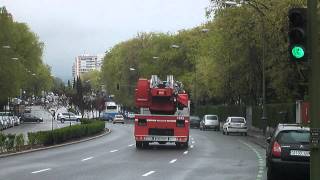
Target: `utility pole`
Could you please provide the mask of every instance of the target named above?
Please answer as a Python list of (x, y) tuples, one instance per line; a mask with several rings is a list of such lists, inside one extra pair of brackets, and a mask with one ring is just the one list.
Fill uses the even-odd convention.
[(311, 145), (310, 170), (310, 179), (315, 180), (319, 179), (320, 175), (320, 147), (319, 143), (320, 139), (319, 140), (320, 122), (320, 81), (320, 60), (318, 56), (319, 54), (318, 47), (317, 43), (319, 42), (318, 35), (318, 27), (317, 22), (318, 24), (317, 11), (317, 0), (308, 0), (307, 6), (309, 35), (308, 40), (310, 49), (309, 54), (311, 62), (311, 76), (309, 88), (309, 92), (311, 96), (311, 126)]

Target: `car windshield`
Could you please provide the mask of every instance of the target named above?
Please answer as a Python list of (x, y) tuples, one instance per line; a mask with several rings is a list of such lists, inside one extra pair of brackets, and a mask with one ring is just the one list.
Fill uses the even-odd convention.
[(205, 119), (210, 120), (218, 120), (218, 117), (215, 115), (209, 115), (205, 117), (207, 118)]
[(287, 131), (281, 131), (278, 135), (277, 139), (279, 143), (287, 144), (304, 143), (309, 143), (310, 139), (310, 131), (293, 130), (289, 130)]

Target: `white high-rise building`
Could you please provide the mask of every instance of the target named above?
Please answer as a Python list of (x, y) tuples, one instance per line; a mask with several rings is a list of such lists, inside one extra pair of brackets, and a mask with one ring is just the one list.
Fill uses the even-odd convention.
[(74, 64), (73, 62), (72, 73), (73, 77), (75, 78), (79, 77), (83, 74), (90, 71), (96, 70), (100, 71), (101, 69), (102, 64), (104, 55), (92, 55), (84, 54), (86, 55), (81, 55), (76, 57), (75, 60)]

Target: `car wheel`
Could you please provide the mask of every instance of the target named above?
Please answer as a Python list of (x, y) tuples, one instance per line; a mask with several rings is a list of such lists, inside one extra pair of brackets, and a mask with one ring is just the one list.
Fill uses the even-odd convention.
[(226, 129), (226, 135), (229, 135), (229, 133)]
[(244, 136), (247, 136), (247, 132), (246, 133), (245, 131)]
[(37, 120), (37, 123), (40, 123), (40, 120)]
[(222, 129), (222, 134), (225, 135), (225, 131), (223, 130)]

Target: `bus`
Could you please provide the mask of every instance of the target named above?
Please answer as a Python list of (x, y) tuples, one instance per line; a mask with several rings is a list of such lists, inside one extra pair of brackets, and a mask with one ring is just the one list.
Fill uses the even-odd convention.
[(114, 116), (118, 114), (120, 114), (120, 106), (115, 103), (116, 102), (110, 101), (108, 102), (106, 102), (105, 105), (106, 109), (105, 110), (102, 114), (102, 117), (101, 118), (108, 121), (113, 120)]

